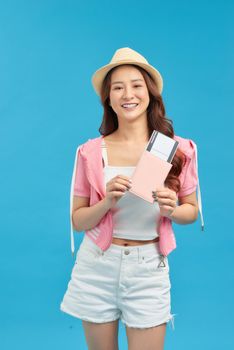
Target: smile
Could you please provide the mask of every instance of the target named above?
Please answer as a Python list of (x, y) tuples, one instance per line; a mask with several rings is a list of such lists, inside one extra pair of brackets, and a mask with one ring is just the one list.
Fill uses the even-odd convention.
[(129, 104), (131, 103), (127, 103), (122, 105), (123, 108), (132, 110), (138, 106), (138, 104), (134, 103)]

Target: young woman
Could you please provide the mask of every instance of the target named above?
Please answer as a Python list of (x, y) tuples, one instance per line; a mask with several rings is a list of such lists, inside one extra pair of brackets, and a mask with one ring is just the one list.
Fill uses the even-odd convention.
[[(100, 129), (101, 136), (89, 140), (77, 149), (71, 185), (71, 245), (74, 253), (73, 229), (79, 232), (85, 231), (85, 235), (78, 251), (67, 290), (60, 307), (62, 311), (81, 319), (89, 350), (118, 350), (118, 332), (119, 318), (125, 324), (129, 350), (163, 350), (166, 325), (174, 316), (171, 312), (169, 265), (167, 256), (176, 246), (172, 226), (172, 221), (182, 225), (192, 223), (197, 220), (199, 208), (202, 220), (200, 191), (198, 179), (197, 153), (196, 144), (191, 140), (174, 135), (172, 121), (165, 117), (165, 110), (161, 94), (163, 83), (160, 73), (139, 53), (129, 48), (121, 48), (116, 51), (110, 63), (97, 70), (92, 78), (93, 86), (100, 97), (104, 110), (103, 120)], [(131, 177), (142, 154), (145, 149), (153, 130), (157, 130), (180, 142), (172, 163), (173, 165), (162, 187), (152, 189), (153, 203), (150, 203), (128, 191), (131, 187)], [(198, 184), (198, 203), (195, 195)]]

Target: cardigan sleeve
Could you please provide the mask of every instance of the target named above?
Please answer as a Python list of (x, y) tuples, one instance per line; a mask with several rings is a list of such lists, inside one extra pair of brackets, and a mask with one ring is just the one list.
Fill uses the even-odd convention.
[(77, 196), (90, 197), (90, 184), (87, 178), (87, 176), (86, 174), (84, 160), (80, 153), (79, 149), (77, 152), (78, 152), (76, 159), (77, 159), (75, 169), (75, 173), (74, 188), (73, 195)]
[(198, 182), (198, 177), (197, 156), (196, 145), (193, 140), (188, 140), (188, 146), (184, 152), (186, 157), (186, 162), (182, 170), (181, 177), (181, 188), (179, 192), (178, 193), (178, 197), (180, 197), (188, 195), (196, 191), (197, 186)]

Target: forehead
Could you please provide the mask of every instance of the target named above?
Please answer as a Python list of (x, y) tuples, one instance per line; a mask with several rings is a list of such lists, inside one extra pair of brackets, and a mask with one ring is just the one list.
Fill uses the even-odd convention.
[(119, 67), (115, 68), (111, 75), (111, 82), (112, 82), (117, 79), (123, 79), (125, 80), (130, 79), (134, 79), (138, 78), (143, 79), (143, 75), (141, 73), (136, 67), (129, 65), (124, 65), (120, 66), (117, 66)]

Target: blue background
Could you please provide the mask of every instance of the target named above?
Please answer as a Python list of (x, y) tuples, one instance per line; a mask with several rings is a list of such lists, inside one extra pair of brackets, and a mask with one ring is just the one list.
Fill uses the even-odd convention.
[[(197, 143), (200, 181), (205, 225), (205, 232), (200, 231), (200, 217), (195, 224), (185, 225), (173, 224), (177, 239), (177, 248), (169, 257), (172, 287), (172, 312), (175, 313), (175, 332), (168, 326), (165, 349), (232, 349), (234, 345), (233, 330), (233, 280), (233, 163), (233, 83), (234, 79), (233, 18), (234, 6), (232, 1), (143, 1), (91, 2), (47, 0), (37, 1), (0, 1), (0, 186), (1, 234), (0, 269), (1, 273), (0, 306), (0, 342), (1, 349), (63, 349), (86, 349), (85, 340), (80, 320), (61, 312), (59, 306), (69, 280), (74, 261), (70, 249), (69, 202), (71, 178), (76, 147), (90, 138), (99, 136), (98, 130), (102, 117), (102, 107), (91, 85), (91, 76), (96, 69), (109, 62), (116, 49), (127, 46), (143, 54), (162, 74), (164, 81), (163, 97), (167, 116), (173, 119), (175, 134), (192, 139)], [(120, 349), (128, 349), (123, 325), (120, 323), (119, 337)], [(76, 250), (84, 236), (76, 233)]]

